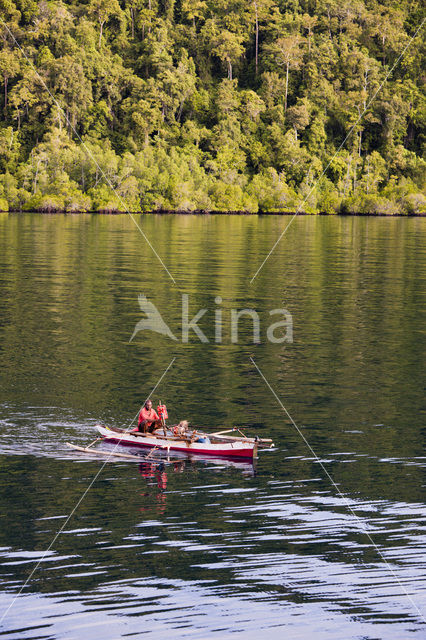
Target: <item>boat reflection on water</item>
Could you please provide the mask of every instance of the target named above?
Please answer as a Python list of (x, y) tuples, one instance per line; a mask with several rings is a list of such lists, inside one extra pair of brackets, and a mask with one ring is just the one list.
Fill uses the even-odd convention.
[(253, 463), (231, 460), (223, 458), (214, 458), (210, 457), (207, 461), (193, 456), (185, 456), (185, 458), (179, 459), (171, 459), (168, 456), (163, 459), (151, 460), (145, 460), (139, 464), (139, 474), (151, 485), (156, 484), (161, 491), (165, 491), (167, 488), (168, 477), (167, 472), (176, 473), (181, 473), (185, 470), (193, 472), (200, 472), (200, 463), (210, 467), (212, 463), (220, 467), (233, 467), (239, 469), (244, 475), (254, 477), (257, 472), (256, 461)]
[[(157, 485), (158, 489), (155, 506), (151, 503), (144, 507), (140, 507), (140, 511), (147, 511), (152, 510), (153, 506), (158, 513), (163, 513), (166, 507), (167, 497), (168, 474), (181, 473), (185, 470), (194, 473), (199, 473), (201, 465), (208, 466), (212, 469), (211, 464), (217, 465), (217, 469), (228, 467), (234, 467), (240, 470), (243, 475), (253, 477), (257, 475), (256, 462), (244, 462), (220, 458), (210, 458), (207, 460), (192, 456), (186, 456), (179, 459), (171, 459), (167, 456), (162, 459), (150, 460), (146, 459), (137, 465), (139, 473), (149, 486)], [(152, 493), (143, 493), (139, 494), (144, 498), (152, 499)]]
[(139, 463), (139, 471), (140, 475), (148, 481), (155, 479), (160, 490), (165, 490), (167, 487), (167, 475), (164, 462), (148, 462), (147, 461)]
[[(148, 485), (157, 485), (159, 490), (156, 495), (156, 503), (154, 506), (156, 511), (160, 513), (164, 513), (166, 506), (166, 496), (165, 491), (167, 487), (167, 475), (164, 462), (145, 461), (140, 463), (138, 469), (140, 474), (146, 481)], [(154, 505), (150, 504), (144, 507), (140, 507), (140, 511), (151, 511)], [(142, 493), (140, 494), (142, 498), (152, 499), (152, 493)]]
[(211, 456), (207, 459), (192, 455), (185, 455), (179, 456), (179, 453), (174, 452), (174, 457), (166, 456), (162, 457), (160, 452), (156, 459), (145, 459), (139, 466), (139, 471), (141, 475), (147, 479), (156, 477), (160, 468), (165, 475), (165, 486), (159, 488), (166, 488), (167, 483), (166, 464), (168, 470), (178, 473), (184, 472), (184, 469), (194, 472), (198, 472), (202, 466), (212, 469), (212, 465), (218, 468), (231, 467), (238, 469), (246, 476), (255, 477), (257, 474), (257, 459), (248, 461), (244, 461), (222, 457), (215, 457)]

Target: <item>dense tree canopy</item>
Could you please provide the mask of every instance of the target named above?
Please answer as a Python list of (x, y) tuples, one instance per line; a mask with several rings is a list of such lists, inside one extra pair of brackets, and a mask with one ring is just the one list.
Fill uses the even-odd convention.
[(67, 210), (154, 210), (158, 209), (203, 210), (293, 211), (299, 208), (308, 212), (417, 213), (426, 211), (424, 154), (426, 105), (425, 84), (424, 8), (418, 0), (149, 0), (0, 0), (0, 209)]

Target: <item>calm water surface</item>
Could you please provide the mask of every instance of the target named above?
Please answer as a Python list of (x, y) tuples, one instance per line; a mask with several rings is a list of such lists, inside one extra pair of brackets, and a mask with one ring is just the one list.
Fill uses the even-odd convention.
[[(145, 216), (137, 220), (176, 281), (175, 286), (127, 216), (0, 215), (0, 595), (1, 637), (7, 639), (240, 638), (301, 639), (401, 639), (426, 637), (426, 569), (424, 546), (426, 539), (424, 370), (426, 251), (426, 221), (421, 219), (297, 218), (252, 285), (249, 281), (287, 223), (289, 217)], [(67, 449), (66, 441), (84, 446), (95, 438), (93, 427), (99, 420), (117, 426), (130, 425), (140, 405), (172, 360), (176, 359), (152, 397), (167, 402), (171, 421), (185, 418), (214, 430), (243, 424), (249, 433), (273, 437), (277, 450), (261, 453), (257, 466), (223, 460), (173, 457), (159, 462), (105, 462)], [(203, 345), (193, 333), (186, 344), (143, 330), (129, 343), (136, 323), (143, 317), (138, 305), (139, 293), (153, 301), (176, 336), (180, 336), (182, 293), (189, 296), (190, 315), (207, 308), (199, 324), (210, 341)], [(272, 344), (265, 339), (270, 310), (284, 306), (294, 317), (294, 343)], [(230, 309), (255, 308), (261, 320), (261, 344), (253, 344), (250, 321), (241, 319), (238, 345), (230, 342)], [(249, 357), (253, 358), (301, 431), (296, 430), (256, 370)], [(217, 309), (223, 310), (223, 342), (214, 343), (214, 320)], [(98, 473), (97, 479), (73, 513), (75, 507)]]

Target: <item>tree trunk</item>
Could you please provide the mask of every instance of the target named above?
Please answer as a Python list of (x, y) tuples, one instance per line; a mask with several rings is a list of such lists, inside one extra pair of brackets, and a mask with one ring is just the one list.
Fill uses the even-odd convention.
[(355, 196), (357, 181), (357, 163), (355, 158), (354, 166), (353, 183), (353, 192)]
[(104, 21), (100, 22), (99, 21), (100, 25), (99, 44), (99, 50), (101, 46), (101, 42), (102, 38), (103, 30)]
[(7, 97), (8, 99), (7, 93), (8, 79), (5, 75), (4, 80), (4, 113), (6, 113), (7, 109)]
[(232, 80), (232, 65), (230, 61), (228, 59), (228, 79), (231, 80)]
[(176, 117), (177, 122), (180, 122), (182, 116), (183, 108), (186, 97), (185, 95), (181, 101), (178, 112), (177, 119)]
[(367, 194), (369, 193), (370, 181), (370, 159), (368, 156), (367, 161), (367, 181), (366, 188)]
[(35, 194), (37, 185), (38, 173), (39, 165), (39, 161), (36, 166), (36, 171), (33, 182), (33, 194)]
[(350, 185), (351, 177), (350, 179), (351, 163), (351, 156), (348, 157), (347, 166), (347, 170), (344, 187), (344, 196), (346, 196), (347, 191)]
[(288, 88), (289, 70), (289, 64), (287, 61), (286, 70), (286, 75), (285, 94), (285, 113), (287, 109)]
[(254, 2), (255, 12), (255, 27), (256, 31), (255, 38), (255, 74), (257, 77), (258, 71), (258, 54), (259, 34), (258, 13), (257, 8), (257, 4), (258, 3)]

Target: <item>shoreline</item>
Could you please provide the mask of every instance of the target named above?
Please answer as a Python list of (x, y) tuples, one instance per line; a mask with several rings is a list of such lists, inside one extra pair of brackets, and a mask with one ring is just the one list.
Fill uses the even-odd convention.
[(71, 211), (61, 210), (47, 211), (11, 209), (7, 211), (0, 211), (0, 213), (13, 214), (28, 214), (26, 213), (45, 215), (150, 215), (191, 215), (204, 216), (215, 215), (228, 216), (232, 215), (247, 216), (307, 216), (334, 217), (371, 217), (394, 218), (421, 218), (426, 217), (426, 212), (412, 213), (401, 213), (389, 214), (373, 212), (371, 213), (342, 213), (338, 212), (334, 213), (318, 212), (317, 213), (289, 211), (257, 211), (259, 212), (231, 210), (229, 211), (219, 210), (159, 210), (130, 212), (128, 211), (104, 211), (100, 210), (86, 211)]

